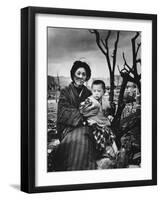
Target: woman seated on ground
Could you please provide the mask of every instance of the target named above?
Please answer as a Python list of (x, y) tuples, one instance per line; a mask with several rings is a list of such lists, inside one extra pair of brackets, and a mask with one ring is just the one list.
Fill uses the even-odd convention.
[(76, 61), (73, 65), (71, 71), (71, 75), (72, 83), (61, 91), (58, 104), (57, 121), (57, 128), (58, 134), (60, 138), (60, 143), (57, 150), (55, 160), (55, 166), (57, 171), (80, 170), (91, 170), (97, 168), (96, 161), (96, 156), (95, 149), (90, 129), (87, 125), (84, 125), (84, 118), (95, 115), (97, 113), (97, 109), (93, 109), (89, 108), (90, 111), (88, 113), (88, 109), (81, 113), (80, 114), (79, 107), (80, 103), (84, 101), (88, 97), (91, 95), (91, 91), (83, 84), (90, 79), (91, 75), (91, 71), (89, 66), (87, 63), (80, 61)]

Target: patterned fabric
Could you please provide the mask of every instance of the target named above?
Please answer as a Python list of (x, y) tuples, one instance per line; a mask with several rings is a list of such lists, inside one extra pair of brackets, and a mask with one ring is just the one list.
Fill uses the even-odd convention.
[(92, 127), (93, 131), (92, 132), (95, 142), (96, 146), (96, 150), (102, 153), (103, 152), (105, 152), (106, 148), (108, 145), (112, 145), (113, 141), (112, 141), (115, 137), (112, 131), (108, 126), (102, 127), (100, 127), (96, 124), (95, 123)]

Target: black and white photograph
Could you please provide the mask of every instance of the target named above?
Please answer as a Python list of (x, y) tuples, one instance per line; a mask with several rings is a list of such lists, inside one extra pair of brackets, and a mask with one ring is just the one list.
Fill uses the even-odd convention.
[(141, 110), (142, 106), (141, 99), (141, 81), (142, 41), (142, 31), (90, 29), (48, 26), (46, 30), (47, 38), (47, 134), (47, 172), (54, 173), (62, 171), (97, 170), (102, 170), (128, 168), (141, 168), (142, 164), (141, 151)]
[(153, 185), (157, 185), (157, 104), (156, 100), (157, 90), (157, 65), (156, 61), (157, 51), (157, 19), (156, 15), (132, 13), (98, 11), (34, 7), (22, 8), (22, 42), (21, 49), (22, 61), (21, 68), (22, 92), (21, 99), (22, 103), (21, 110), (22, 117), (21, 136), (21, 190), (30, 193), (35, 192), (64, 191), (108, 188)]

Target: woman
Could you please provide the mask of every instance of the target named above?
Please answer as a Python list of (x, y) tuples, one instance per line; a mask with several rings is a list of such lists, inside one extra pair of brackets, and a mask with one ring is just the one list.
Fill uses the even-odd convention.
[(57, 129), (61, 142), (57, 149), (56, 156), (55, 165), (57, 171), (78, 170), (85, 170), (96, 169), (96, 165), (95, 150), (93, 142), (91, 136), (90, 127), (83, 125), (84, 119), (85, 117), (95, 115), (98, 110), (92, 109), (89, 113), (87, 109), (84, 113), (79, 113), (79, 106), (81, 102), (91, 95), (91, 93), (84, 84), (84, 83), (90, 79), (91, 73), (90, 68), (87, 63), (80, 61), (76, 61), (73, 65), (71, 71), (71, 76), (72, 82), (69, 86), (62, 90), (60, 95), (58, 104), (57, 121)]

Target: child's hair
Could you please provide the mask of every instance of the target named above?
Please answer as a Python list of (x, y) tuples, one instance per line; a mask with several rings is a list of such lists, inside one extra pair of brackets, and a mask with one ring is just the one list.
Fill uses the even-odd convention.
[(102, 85), (102, 87), (105, 93), (106, 87), (104, 81), (100, 80), (94, 80), (91, 87), (93, 87), (93, 85)]

